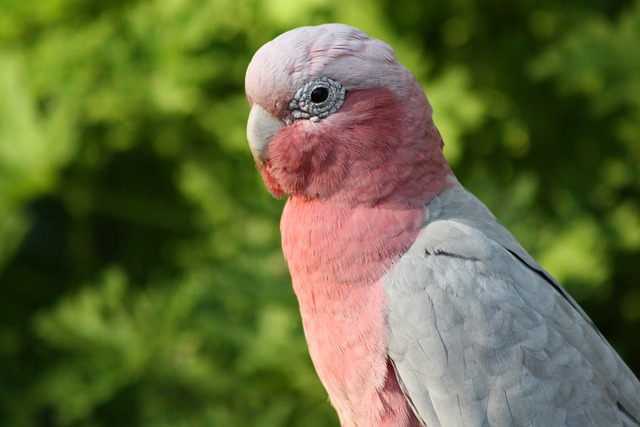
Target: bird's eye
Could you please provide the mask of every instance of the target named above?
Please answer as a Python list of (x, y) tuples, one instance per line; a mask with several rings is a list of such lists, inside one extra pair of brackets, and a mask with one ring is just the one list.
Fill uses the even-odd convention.
[(326, 77), (321, 77), (309, 81), (304, 84), (297, 91), (289, 105), (292, 115), (296, 119), (306, 118), (314, 121), (318, 121), (322, 118), (334, 113), (340, 108), (346, 96), (346, 92), (340, 83)]
[(329, 91), (326, 87), (320, 86), (321, 87), (316, 87), (311, 93), (310, 98), (312, 102), (317, 104), (323, 102), (327, 99), (329, 95)]

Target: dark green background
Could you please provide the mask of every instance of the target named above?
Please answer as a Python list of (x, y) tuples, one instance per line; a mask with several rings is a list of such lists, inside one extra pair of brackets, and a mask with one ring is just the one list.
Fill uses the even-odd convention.
[(280, 251), (278, 224), (283, 201), (272, 200), (260, 181), (245, 141), (246, 103), (243, 92), (244, 72), (253, 53), (266, 41), (295, 26), (335, 21), (353, 24), (394, 46), (401, 61), (420, 78), (434, 107), (435, 119), (445, 137), (447, 156), (462, 183), (482, 199), (533, 255), (567, 287), (635, 372), (640, 372), (640, 52), (640, 5), (639, 1), (565, 0), (476, 1), (344, 0), (154, 0), (150, 1), (0, 0), (0, 426), (337, 426), (336, 417), (310, 363), (287, 270)]

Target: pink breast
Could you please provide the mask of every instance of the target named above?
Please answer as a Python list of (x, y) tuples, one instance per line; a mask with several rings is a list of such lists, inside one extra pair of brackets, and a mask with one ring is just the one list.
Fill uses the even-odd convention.
[(398, 385), (386, 352), (385, 298), (380, 279), (389, 268), (413, 242), (422, 224), (423, 218), (422, 209), (340, 208), (325, 202), (314, 202), (291, 198), (284, 211), (281, 225), (284, 250), (292, 276), (294, 289), (298, 298), (305, 332), (314, 365), (340, 416), (343, 425), (392, 426), (419, 425)]

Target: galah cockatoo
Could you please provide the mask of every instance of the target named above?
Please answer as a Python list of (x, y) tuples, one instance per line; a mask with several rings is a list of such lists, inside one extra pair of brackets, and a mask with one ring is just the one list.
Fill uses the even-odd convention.
[(398, 62), (392, 47), (348, 25), (332, 24), (292, 30), (267, 43), (254, 56), (246, 73), (246, 92), (251, 108), (247, 130), (249, 145), (267, 188), (277, 197), (289, 196), (281, 220), (282, 245), (299, 303), (304, 330), (313, 363), (343, 426), (640, 426), (640, 383), (569, 294), (531, 257), (480, 201), (460, 186), (442, 154), (443, 141), (432, 120), (432, 110), (418, 81)]

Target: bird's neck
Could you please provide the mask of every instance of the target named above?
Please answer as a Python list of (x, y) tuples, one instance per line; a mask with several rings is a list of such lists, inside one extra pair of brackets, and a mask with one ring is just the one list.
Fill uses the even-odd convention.
[(347, 290), (370, 285), (378, 281), (394, 261), (406, 251), (415, 238), (422, 225), (424, 206), (412, 208), (394, 207), (344, 207), (325, 201), (307, 200), (293, 197), (287, 202), (282, 218), (281, 225), (283, 249), (294, 280), (303, 279), (303, 283), (298, 283), (293, 285), (313, 288), (315, 292), (335, 293), (338, 297)]
[[(385, 322), (386, 303), (381, 279), (390, 266), (402, 255), (415, 239), (422, 225), (423, 208), (388, 209), (377, 207), (364, 208), (360, 207), (348, 208), (336, 206), (330, 203), (291, 198), (285, 207), (281, 225), (284, 252), (288, 262), (300, 308), (310, 353), (317, 371), (339, 413), (343, 425), (353, 425), (348, 420), (360, 420), (360, 425), (415, 425), (415, 419), (397, 383), (387, 356), (387, 332)], [(362, 402), (379, 402), (375, 409), (362, 414)]]

